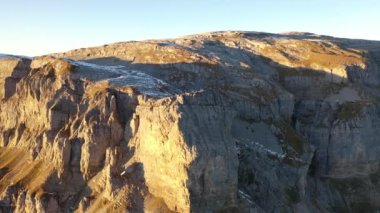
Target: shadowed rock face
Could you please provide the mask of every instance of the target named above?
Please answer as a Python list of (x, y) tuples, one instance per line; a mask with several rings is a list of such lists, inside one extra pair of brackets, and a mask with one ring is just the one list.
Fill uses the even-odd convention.
[(2, 211), (31, 212), (249, 212), (372, 212), (380, 208), (380, 154), (380, 140), (378, 136), (380, 129), (380, 42), (343, 39), (304, 33), (274, 34), (247, 32), (217, 32), (173, 39), (118, 43), (32, 58), (0, 55), (0, 207)]

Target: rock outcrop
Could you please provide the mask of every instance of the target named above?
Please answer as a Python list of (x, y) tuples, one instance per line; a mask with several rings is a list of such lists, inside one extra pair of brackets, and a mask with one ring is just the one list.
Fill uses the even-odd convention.
[(2, 212), (373, 212), (380, 209), (380, 139), (377, 134), (380, 130), (380, 42), (336, 38), (305, 33), (273, 34), (249, 32), (217, 32), (173, 39), (118, 43), (32, 58), (4, 55), (0, 56), (0, 206)]

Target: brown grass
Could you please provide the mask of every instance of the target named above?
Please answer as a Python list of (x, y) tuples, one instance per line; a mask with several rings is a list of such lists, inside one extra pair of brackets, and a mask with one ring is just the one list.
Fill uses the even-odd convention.
[[(275, 42), (275, 44), (266, 46), (261, 52), (262, 55), (273, 60), (277, 63), (287, 66), (314, 69), (318, 68), (327, 72), (344, 69), (348, 66), (357, 66), (365, 68), (366, 59), (358, 53), (351, 50), (346, 50), (336, 46), (331, 45), (325, 42), (305, 40), (280, 40)], [(344, 75), (338, 72), (337, 75)]]
[(26, 150), (15, 148), (0, 148), (0, 169), (5, 170), (6, 174), (0, 179), (0, 193), (4, 192), (7, 188), (7, 187), (19, 184), (26, 188), (30, 193), (43, 192), (42, 187), (48, 177), (52, 174), (53, 170), (53, 166), (49, 163), (41, 160), (32, 160), (29, 156)]
[(99, 81), (101, 82), (91, 83), (89, 84), (86, 89), (86, 96), (89, 97), (93, 97), (97, 94), (102, 92), (107, 91), (107, 90), (110, 86), (108, 81)]

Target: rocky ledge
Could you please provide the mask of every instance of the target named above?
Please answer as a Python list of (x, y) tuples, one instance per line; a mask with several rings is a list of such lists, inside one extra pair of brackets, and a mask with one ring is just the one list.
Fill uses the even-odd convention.
[(273, 34), (250, 32), (216, 32), (173, 39), (118, 43), (32, 58), (4, 55), (0, 56), (0, 207), (3, 212), (256, 212), (373, 212), (380, 209), (380, 89), (380, 42), (337, 38), (306, 33)]

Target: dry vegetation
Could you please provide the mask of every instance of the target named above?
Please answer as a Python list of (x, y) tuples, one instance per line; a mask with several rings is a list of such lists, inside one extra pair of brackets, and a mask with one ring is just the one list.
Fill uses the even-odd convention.
[(25, 150), (20, 149), (16, 148), (0, 148), (0, 169), (5, 171), (5, 175), (1, 177), (0, 182), (0, 194), (9, 187), (13, 186), (18, 184), (25, 188), (28, 192), (33, 193), (37, 193), (37, 195), (41, 195), (44, 193), (42, 187), (46, 180), (51, 174), (53, 171), (53, 167), (51, 164), (41, 160), (35, 160), (29, 159), (28, 155)]

